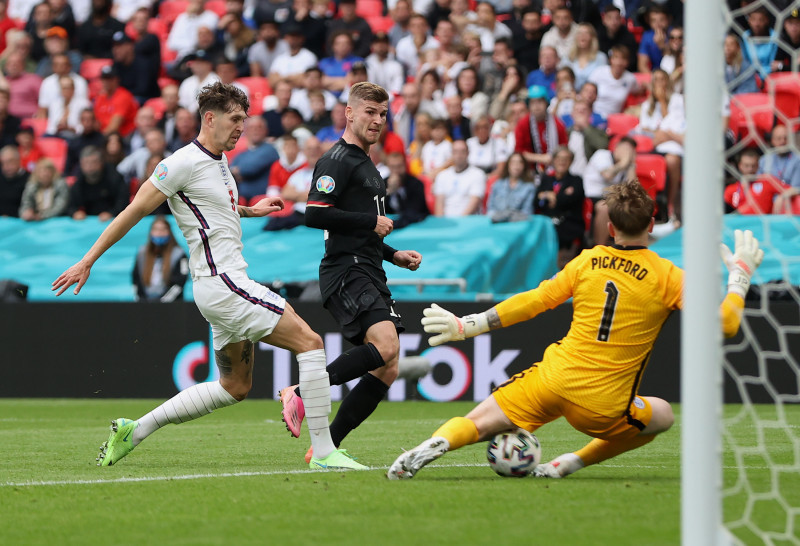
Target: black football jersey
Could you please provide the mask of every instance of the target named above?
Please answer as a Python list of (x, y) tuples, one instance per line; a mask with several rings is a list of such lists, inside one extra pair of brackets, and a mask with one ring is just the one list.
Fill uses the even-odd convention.
[(349, 268), (355, 266), (365, 271), (377, 281), (385, 284), (386, 278), (382, 267), (383, 255), (383, 240), (374, 230), (375, 221), (367, 221), (368, 217), (376, 219), (378, 215), (386, 216), (385, 207), (386, 188), (385, 183), (369, 156), (359, 147), (341, 139), (316, 162), (307, 206), (330, 206), (345, 212), (363, 215), (366, 224), (372, 227), (357, 228), (347, 227), (338, 230), (336, 225), (327, 225), (325, 231), (325, 255), (320, 266), (320, 286), (323, 298), (327, 298)]

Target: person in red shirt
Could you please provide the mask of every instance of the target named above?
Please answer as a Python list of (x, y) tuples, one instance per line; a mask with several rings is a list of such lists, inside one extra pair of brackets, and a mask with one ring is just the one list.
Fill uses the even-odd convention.
[(767, 174), (757, 175), (759, 155), (755, 149), (746, 149), (740, 153), (738, 164), (741, 180), (727, 186), (724, 193), (724, 202), (740, 214), (749, 215), (780, 213), (788, 212), (792, 197), (799, 193), (797, 189), (790, 186), (774, 176)]
[(20, 163), (23, 169), (30, 173), (32, 172), (35, 165), (43, 155), (41, 150), (34, 140), (34, 132), (32, 128), (26, 126), (19, 129), (16, 138), (20, 155)]
[(557, 147), (567, 145), (567, 131), (562, 121), (557, 117), (547, 112), (549, 101), (547, 89), (539, 85), (531, 85), (528, 91), (530, 114), (520, 119), (515, 128), (515, 152), (520, 152), (531, 165), (535, 165), (537, 171), (542, 172), (546, 171), (552, 164), (552, 155)]
[(135, 116), (138, 109), (138, 104), (132, 94), (127, 90), (120, 86), (118, 71), (112, 66), (104, 66), (101, 72), (102, 90), (95, 100), (95, 110), (97, 120), (104, 136), (117, 131), (124, 137), (132, 133), (135, 128)]
[(6, 49), (6, 40), (5, 36), (8, 30), (16, 28), (16, 24), (7, 14), (7, 0), (0, 0), (0, 54)]

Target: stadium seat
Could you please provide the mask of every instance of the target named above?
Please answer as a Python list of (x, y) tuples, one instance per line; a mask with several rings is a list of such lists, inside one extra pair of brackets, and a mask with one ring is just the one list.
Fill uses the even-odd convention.
[(250, 107), (249, 115), (260, 115), (263, 111), (263, 102), (265, 97), (272, 95), (272, 90), (267, 78), (261, 77), (240, 77), (236, 81), (247, 87), (249, 91)]
[(610, 135), (625, 135), (638, 126), (639, 122), (639, 118), (630, 114), (620, 113), (609, 114), (607, 118), (607, 133)]
[(766, 89), (768, 94), (773, 97), (775, 106), (780, 122), (790, 127), (791, 131), (796, 132), (800, 123), (800, 89), (800, 76), (796, 73), (786, 72), (770, 73), (766, 79)]
[(394, 26), (395, 22), (391, 17), (387, 16), (374, 16), (365, 18), (369, 25), (373, 33), (383, 32), (384, 33), (388, 33), (390, 29)]
[(759, 143), (763, 143), (765, 134), (772, 130), (774, 119), (774, 104), (768, 93), (742, 93), (733, 95), (730, 102), (730, 115), (729, 126), (736, 136), (737, 140), (744, 142), (746, 147), (758, 147)]
[(36, 139), (36, 143), (44, 156), (53, 160), (59, 173), (63, 173), (65, 166), (67, 154), (67, 142), (61, 138), (55, 137), (43, 137)]
[(208, 0), (205, 4), (205, 10), (213, 12), (221, 18), (226, 12), (226, 4), (225, 0)]
[[(168, 29), (166, 24), (160, 19), (151, 17), (148, 22), (147, 27), (147, 31), (158, 38), (163, 47), (168, 37)], [(128, 36), (137, 37), (137, 32), (133, 29), (133, 25), (128, 21), (125, 28), (125, 32)]]
[(488, 200), (491, 193), (492, 187), (499, 177), (497, 176), (491, 176), (493, 177), (488, 177), (486, 181), (486, 185), (484, 197), (482, 204), (482, 211), (485, 213), (487, 210)]
[(88, 81), (95, 80), (99, 78), (101, 71), (104, 66), (108, 66), (112, 64), (112, 59), (84, 59), (81, 63), (79, 74)]
[(23, 127), (29, 127), (33, 129), (35, 138), (41, 137), (45, 133), (48, 121), (46, 118), (27, 118), (22, 120), (21, 125)]
[(594, 208), (594, 203), (591, 198), (586, 197), (584, 200), (583, 209), (583, 216), (585, 225), (585, 229), (586, 235), (590, 233), (592, 229), (592, 224)]
[(436, 196), (433, 193), (433, 180), (427, 177), (422, 175), (418, 175), (417, 178), (422, 182), (424, 186), (426, 202), (430, 213), (433, 214), (435, 211)]
[(624, 109), (641, 104), (649, 97), (649, 88), (652, 77), (652, 73), (634, 73), (638, 84), (642, 88), (641, 92), (636, 94), (630, 93), (627, 98), (624, 107)]
[(383, 16), (384, 12), (384, 5), (382, 0), (359, 0), (356, 4), (356, 15), (368, 20), (369, 18), (374, 17)]
[(159, 8), (158, 18), (162, 20), (169, 30), (171, 27), (175, 20), (181, 13), (185, 12), (188, 5), (188, 0), (165, 0), (160, 3)]
[(165, 109), (166, 108), (163, 99), (160, 97), (155, 97), (147, 100), (143, 105), (145, 107), (149, 107), (153, 109), (155, 116), (157, 120), (161, 120), (163, 117)]
[(796, 196), (794, 196), (791, 201), (791, 211), (792, 215), (800, 215), (800, 195)]
[(636, 157), (636, 173), (643, 188), (645, 188), (650, 196), (655, 199), (657, 193), (666, 189), (666, 159), (662, 156), (658, 154), (643, 154)]
[[(636, 143), (636, 151), (640, 154), (648, 154), (654, 150), (654, 146), (653, 139), (645, 135), (635, 134), (637, 135), (629, 135)], [(609, 142), (608, 149), (613, 152), (619, 141), (626, 135), (618, 134), (613, 136)]]

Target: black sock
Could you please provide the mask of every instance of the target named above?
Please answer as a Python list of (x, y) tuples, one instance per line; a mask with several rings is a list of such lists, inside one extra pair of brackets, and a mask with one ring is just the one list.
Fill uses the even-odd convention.
[(389, 390), (389, 386), (376, 377), (370, 374), (365, 374), (358, 383), (343, 400), (335, 417), (330, 426), (330, 432), (334, 445), (339, 446), (348, 433), (360, 425), (373, 412)]
[[(371, 342), (367, 344), (356, 346), (343, 353), (326, 367), (328, 373), (331, 385), (341, 385), (362, 376), (368, 372), (376, 369), (384, 365), (385, 363), (378, 350)], [(299, 386), (295, 390), (296, 396), (301, 396)]]

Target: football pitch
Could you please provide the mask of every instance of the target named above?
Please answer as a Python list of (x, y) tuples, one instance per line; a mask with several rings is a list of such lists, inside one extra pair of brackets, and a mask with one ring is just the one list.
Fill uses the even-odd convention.
[[(116, 466), (101, 469), (94, 464), (98, 446), (106, 439), (110, 419), (121, 416), (136, 418), (162, 401), (149, 400), (82, 400), (4, 399), (0, 401), (0, 509), (0, 544), (86, 544), (90, 543), (149, 544), (476, 544), (517, 542), (543, 544), (678, 544), (680, 540), (680, 422), (651, 444), (563, 480), (500, 478), (485, 463), (486, 442), (450, 453), (424, 469), (411, 481), (389, 482), (384, 472), (402, 450), (414, 447), (449, 417), (466, 414), (473, 403), (386, 402), (342, 445), (373, 469), (365, 472), (311, 472), (302, 461), (309, 440), (291, 438), (280, 420), (278, 402), (250, 400), (192, 422), (159, 430)], [(537, 431), (545, 460), (582, 446), (586, 438), (560, 420)]]

